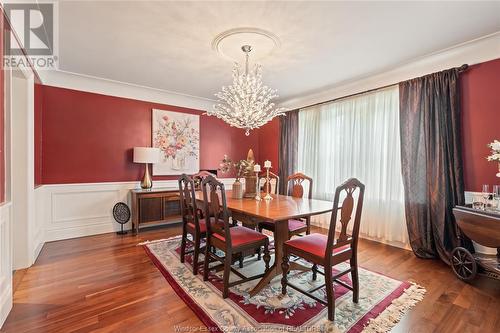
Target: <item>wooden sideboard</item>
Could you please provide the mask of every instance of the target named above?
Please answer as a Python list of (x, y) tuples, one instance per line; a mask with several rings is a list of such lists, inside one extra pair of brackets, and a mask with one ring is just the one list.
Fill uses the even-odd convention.
[(137, 189), (131, 190), (132, 220), (132, 227), (135, 232), (138, 233), (141, 227), (146, 227), (170, 224), (179, 223), (182, 221), (180, 210), (179, 192), (176, 190), (158, 188), (156, 189), (147, 190)]

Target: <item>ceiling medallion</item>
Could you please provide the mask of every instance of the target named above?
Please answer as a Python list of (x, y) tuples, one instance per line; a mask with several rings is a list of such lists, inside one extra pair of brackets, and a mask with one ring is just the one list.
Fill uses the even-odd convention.
[(241, 45), (253, 45), (252, 56), (254, 60), (260, 59), (272, 53), (272, 51), (280, 47), (281, 45), (280, 39), (273, 33), (262, 29), (249, 27), (241, 27), (228, 30), (221, 33), (214, 38), (211, 45), (213, 50), (226, 59), (233, 61), (237, 61), (241, 60)]
[[(259, 64), (255, 64), (252, 70), (249, 69), (249, 57), (252, 50), (252, 46), (248, 44), (242, 44), (241, 49), (245, 58), (245, 66), (243, 70), (239, 63), (235, 61), (232, 73), (233, 83), (229, 86), (223, 86), (220, 92), (214, 94), (218, 99), (212, 110), (207, 111), (207, 114), (221, 119), (233, 127), (245, 129), (245, 134), (248, 136), (251, 130), (258, 128), (262, 126), (277, 116), (284, 115), (286, 108), (275, 107), (275, 103), (271, 101), (278, 97), (276, 89), (269, 88), (262, 83), (262, 66)], [(224, 37), (219, 38), (222, 34), (217, 36), (212, 45), (219, 46)], [(229, 36), (226, 31), (225, 36)]]

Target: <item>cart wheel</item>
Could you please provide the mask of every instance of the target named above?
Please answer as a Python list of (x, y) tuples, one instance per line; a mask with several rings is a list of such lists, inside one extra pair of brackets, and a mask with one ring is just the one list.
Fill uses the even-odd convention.
[(462, 247), (456, 247), (452, 252), (452, 267), (455, 274), (458, 278), (462, 280), (467, 282), (473, 280), (477, 273), (477, 265), (475, 260), (471, 253), (466, 249)]

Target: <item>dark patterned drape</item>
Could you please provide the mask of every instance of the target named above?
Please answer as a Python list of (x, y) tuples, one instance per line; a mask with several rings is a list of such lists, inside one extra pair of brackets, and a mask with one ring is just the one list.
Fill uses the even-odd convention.
[(464, 204), (464, 192), (461, 147), (461, 122), (459, 90), (459, 69), (451, 69), (400, 83), (399, 87), (400, 103), (400, 124), (402, 171), (405, 194), (405, 210), (410, 243), (415, 254), (422, 258), (432, 258), (439, 257), (449, 265), (450, 252), (459, 245), (472, 249), (471, 240), (464, 239), (461, 245), (457, 237), (458, 229), (451, 210), (455, 205)]
[(288, 176), (296, 172), (298, 160), (298, 110), (286, 112), (285, 116), (280, 117), (280, 131), (279, 154), (279, 167), (280, 187), (279, 191), (281, 194), (285, 194)]

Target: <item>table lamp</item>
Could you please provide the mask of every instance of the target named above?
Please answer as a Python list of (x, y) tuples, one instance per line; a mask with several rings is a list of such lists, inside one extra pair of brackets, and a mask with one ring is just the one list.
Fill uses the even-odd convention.
[(133, 152), (133, 163), (145, 163), (145, 173), (143, 178), (141, 182), (141, 189), (151, 189), (152, 185), (152, 181), (149, 170), (149, 163), (155, 163), (159, 162), (160, 158), (160, 148), (144, 147), (134, 147)]

